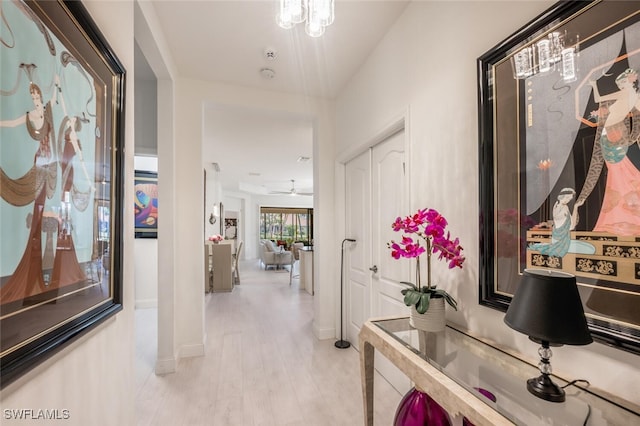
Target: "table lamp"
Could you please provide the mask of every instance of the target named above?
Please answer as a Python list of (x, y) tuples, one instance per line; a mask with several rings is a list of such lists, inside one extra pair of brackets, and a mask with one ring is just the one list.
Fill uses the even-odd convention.
[(542, 375), (527, 380), (527, 388), (529, 392), (547, 401), (558, 402), (565, 402), (565, 392), (549, 378), (552, 371), (550, 363), (551, 353), (549, 346), (574, 345), (586, 345), (593, 341), (589, 331), (574, 275), (558, 271), (526, 268), (505, 316), (504, 320), (507, 325), (517, 331), (529, 336), (530, 340), (542, 344), (538, 352), (541, 358), (538, 366)]

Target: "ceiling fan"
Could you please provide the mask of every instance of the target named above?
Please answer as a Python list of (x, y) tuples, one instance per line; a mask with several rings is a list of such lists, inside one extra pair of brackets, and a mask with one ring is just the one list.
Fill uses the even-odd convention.
[(291, 189), (288, 191), (271, 191), (270, 194), (275, 194), (290, 195), (294, 196), (298, 195), (303, 196), (310, 196), (314, 194), (311, 192), (300, 192), (296, 190), (295, 185), (295, 181), (291, 178), (292, 185)]

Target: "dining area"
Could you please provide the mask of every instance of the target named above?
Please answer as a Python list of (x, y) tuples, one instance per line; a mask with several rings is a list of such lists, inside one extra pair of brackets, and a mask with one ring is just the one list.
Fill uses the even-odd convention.
[(231, 292), (235, 286), (240, 284), (239, 260), (243, 246), (243, 241), (234, 239), (223, 239), (219, 241), (206, 240), (204, 244), (204, 289), (205, 293), (227, 292)]

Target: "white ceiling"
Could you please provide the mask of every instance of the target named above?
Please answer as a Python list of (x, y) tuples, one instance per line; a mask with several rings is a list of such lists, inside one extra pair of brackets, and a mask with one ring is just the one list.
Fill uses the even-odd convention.
[[(218, 82), (267, 90), (334, 99), (410, 2), (403, 0), (374, 1), (358, 0), (335, 0), (335, 21), (320, 38), (312, 38), (306, 35), (301, 24), (290, 30), (280, 29), (275, 22), (279, 0), (248, 1), (244, 0), (162, 1), (152, 2), (181, 77)], [(301, 156), (312, 157), (311, 124), (310, 119), (275, 114), (269, 111), (247, 110), (212, 104), (205, 111), (205, 139), (203, 151), (205, 165), (216, 161), (221, 167), (220, 179), (225, 190), (237, 191), (248, 186), (260, 187), (255, 192), (291, 189), (291, 178), (296, 180), (296, 190), (305, 191), (312, 189), (312, 161), (300, 164), (296, 160)], [(266, 67), (276, 72), (274, 79), (264, 79), (259, 71)], [(276, 51), (276, 60), (268, 60), (264, 52), (268, 49)]]

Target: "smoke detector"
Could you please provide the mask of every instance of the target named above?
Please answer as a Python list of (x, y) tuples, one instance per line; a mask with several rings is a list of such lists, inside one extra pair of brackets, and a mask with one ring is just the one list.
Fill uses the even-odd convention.
[(262, 68), (261, 70), (260, 68), (260, 73), (263, 78), (269, 80), (274, 78), (275, 76), (275, 72), (273, 69), (269, 68)]

